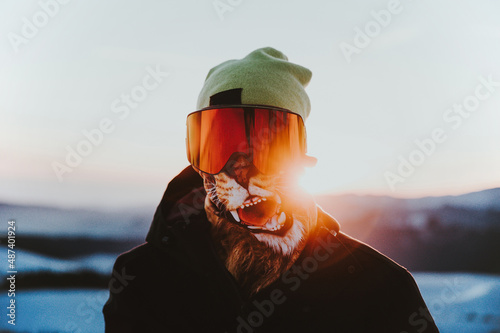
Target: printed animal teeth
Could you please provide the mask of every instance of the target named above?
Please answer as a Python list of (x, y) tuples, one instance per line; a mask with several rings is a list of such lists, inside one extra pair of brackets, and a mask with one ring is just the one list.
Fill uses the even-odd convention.
[(282, 227), (282, 225), (278, 225), (270, 229), (272, 231), (277, 231), (281, 229)]
[(278, 226), (278, 222), (277, 215), (273, 215), (275, 216), (272, 216), (270, 223), (269, 228), (274, 229)]
[(235, 220), (238, 222), (240, 222), (240, 219), (238, 214), (235, 210), (231, 210), (230, 212)]
[(283, 212), (282, 212), (279, 217), (278, 219), (278, 223), (281, 225), (282, 224), (286, 221), (286, 214)]
[(281, 204), (282, 203), (280, 198), (279, 195), (276, 195), (276, 200), (278, 204)]
[(247, 228), (256, 230), (260, 229), (264, 229), (263, 228), (256, 226), (246, 225)]
[(245, 200), (242, 204), (245, 205), (252, 205), (257, 204), (260, 199), (260, 197), (253, 197), (250, 199)]
[(267, 224), (263, 227), (260, 226), (246, 225), (247, 228), (253, 230), (259, 230), (276, 231), (280, 230), (283, 226), (285, 224), (278, 224), (278, 219), (277, 215), (274, 215)]
[[(256, 196), (243, 202), (240, 207), (241, 208), (249, 207), (255, 205), (264, 201), (264, 202), (267, 201), (267, 198), (261, 197)], [(278, 205), (279, 204), (281, 204), (281, 200), (278, 195), (277, 198)]]

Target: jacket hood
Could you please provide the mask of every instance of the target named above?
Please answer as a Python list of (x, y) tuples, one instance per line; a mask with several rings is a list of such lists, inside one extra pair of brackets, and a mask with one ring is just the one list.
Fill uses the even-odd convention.
[(209, 232), (211, 225), (208, 220), (204, 208), (204, 203), (206, 195), (201, 178), (190, 165), (170, 182), (154, 215), (150, 229), (146, 238), (147, 242), (164, 251), (184, 265), (204, 276), (209, 271), (222, 264), (215, 255), (216, 251)]
[(203, 215), (205, 215), (204, 208), (204, 199), (206, 195), (203, 185), (203, 181), (200, 175), (194, 171), (192, 167), (188, 166), (168, 184), (167, 188), (155, 213), (153, 219), (150, 229), (146, 238), (146, 241), (160, 247), (169, 242), (168, 237), (173, 237), (173, 229), (184, 230), (194, 219), (198, 220), (201, 224), (196, 226), (202, 229), (207, 229), (209, 226), (204, 223)]
[(208, 280), (211, 280), (220, 291), (228, 304), (233, 304), (233, 309), (238, 309), (242, 301), (238, 287), (234, 279), (226, 269), (222, 261), (218, 257), (209, 230), (211, 226), (206, 216), (204, 208), (204, 202), (206, 195), (203, 185), (203, 179), (194, 171), (192, 167), (188, 166), (170, 182), (155, 213), (146, 241), (166, 253), (181, 264)]

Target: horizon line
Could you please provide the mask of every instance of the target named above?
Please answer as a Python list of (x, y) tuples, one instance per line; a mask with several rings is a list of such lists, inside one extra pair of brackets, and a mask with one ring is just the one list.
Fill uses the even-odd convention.
[[(117, 205), (101, 206), (96, 204), (92, 205), (86, 204), (79, 205), (69, 204), (61, 204), (38, 202), (33, 201), (25, 203), (9, 201), (8, 199), (0, 198), (0, 206), (4, 205), (11, 206), (20, 206), (38, 208), (48, 208), (66, 210), (86, 210), (112, 212), (119, 210), (131, 211), (132, 210), (144, 210), (149, 209), (153, 206), (158, 206), (162, 198), (160, 197), (157, 203), (144, 203), (133, 206), (123, 201), (123, 204)], [(456, 194), (431, 195), (411, 196), (401, 196), (385, 194), (380, 194), (357, 192), (350, 192), (346, 191), (335, 193), (337, 192), (331, 192), (312, 194), (313, 198), (324, 197), (338, 197), (347, 196), (370, 197), (382, 197), (406, 200), (415, 200), (427, 198), (454, 197), (475, 193), (500, 189), (500, 187), (490, 187), (477, 190), (469, 191)]]

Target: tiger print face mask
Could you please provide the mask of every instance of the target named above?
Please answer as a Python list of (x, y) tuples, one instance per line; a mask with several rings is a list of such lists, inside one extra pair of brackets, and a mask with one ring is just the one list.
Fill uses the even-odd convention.
[(252, 235), (259, 241), (270, 247), (276, 252), (288, 255), (292, 253), (306, 237), (316, 220), (316, 206), (312, 197), (300, 191), (294, 186), (295, 182), (291, 174), (282, 173), (275, 175), (266, 175), (257, 170), (245, 156), (239, 155), (232, 160), (221, 172), (215, 175), (199, 172), (204, 180), (204, 186), (207, 193), (205, 208), (211, 222), (216, 220), (220, 223), (231, 223), (235, 228), (231, 227), (233, 231), (247, 235)]

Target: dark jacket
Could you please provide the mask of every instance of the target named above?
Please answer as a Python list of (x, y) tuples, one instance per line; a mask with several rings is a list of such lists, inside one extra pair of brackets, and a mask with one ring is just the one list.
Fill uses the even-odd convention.
[(210, 226), (203, 208), (205, 194), (201, 177), (189, 167), (170, 182), (156, 213), (145, 243), (119, 256), (116, 261), (109, 285), (110, 297), (103, 310), (107, 332), (336, 332), (385, 332), (389, 333), (416, 332), (438, 332), (416, 285), (408, 271), (372, 248), (340, 232), (338, 222), (318, 208), (318, 226), (297, 262), (274, 283), (250, 299), (243, 297), (238, 285), (217, 255), (209, 232)]

